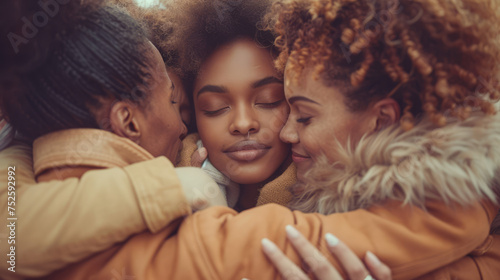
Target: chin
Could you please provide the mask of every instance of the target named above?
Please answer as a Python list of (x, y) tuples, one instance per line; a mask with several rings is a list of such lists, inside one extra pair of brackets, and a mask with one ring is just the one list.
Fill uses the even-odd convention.
[(246, 176), (242, 177), (233, 177), (232, 180), (233, 181), (238, 184), (243, 185), (258, 184), (263, 182), (269, 177), (263, 178), (258, 178), (255, 176)]
[(273, 175), (280, 166), (281, 164), (271, 163), (271, 157), (265, 157), (258, 160), (250, 162), (238, 162), (233, 160), (229, 160), (225, 159), (221, 161), (217, 161), (218, 158), (213, 161), (211, 160), (212, 163), (215, 167), (232, 181), (238, 184), (248, 185), (251, 184), (258, 184), (263, 182)]
[(309, 169), (304, 166), (300, 167), (297, 163), (296, 167), (297, 167), (296, 171), (297, 177), (297, 181), (302, 182), (306, 181), (304, 179), (306, 173), (307, 173), (308, 170)]
[(258, 184), (263, 182), (267, 180), (268, 178), (272, 176), (272, 172), (271, 174), (267, 174), (269, 170), (269, 169), (254, 170), (248, 171), (250, 170), (245, 170), (245, 168), (243, 168), (239, 170), (238, 169), (240, 176), (234, 176), (230, 177), (232, 181), (242, 185)]

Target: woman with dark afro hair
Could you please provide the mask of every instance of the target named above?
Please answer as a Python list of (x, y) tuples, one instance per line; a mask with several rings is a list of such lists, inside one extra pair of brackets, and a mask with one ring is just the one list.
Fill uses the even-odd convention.
[(181, 165), (191, 165), (191, 159), (199, 145), (209, 155), (202, 166), (219, 184), (227, 194), (228, 205), (240, 211), (270, 202), (287, 205), (292, 195), (286, 190), (295, 182), (295, 167), (291, 164), (290, 147), (279, 139), (279, 133), (288, 115), (288, 107), (284, 98), (282, 75), (278, 74), (273, 65), (277, 52), (273, 45), (274, 37), (271, 32), (258, 29), (258, 24), (271, 4), (268, 0), (250, 1), (197, 1), (170, 1), (166, 3), (172, 33), (167, 40), (156, 42), (160, 49), (177, 50), (179, 64), (186, 77), (189, 97), (194, 107), (197, 133), (188, 136), (184, 141)]

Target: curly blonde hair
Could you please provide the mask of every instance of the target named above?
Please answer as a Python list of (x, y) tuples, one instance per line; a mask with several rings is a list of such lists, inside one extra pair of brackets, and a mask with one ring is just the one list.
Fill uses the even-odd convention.
[(493, 102), (500, 98), (499, 72), (500, 60), (500, 8), (497, 0), (299, 0), (278, 0), (266, 17), (267, 26), (277, 34), (275, 44), (282, 50), (275, 64), (282, 72), (287, 63), (287, 74), (295, 82), (305, 67), (313, 65), (315, 76), (328, 85), (336, 84), (344, 87), (348, 105), (352, 110), (362, 110), (375, 101), (392, 96), (402, 108), (401, 126), (407, 130), (412, 128), (418, 116), (426, 113), (434, 123), (441, 126), (447, 124), (446, 115), (450, 115), (462, 119), (467, 119), (472, 110), (480, 110), (488, 114), (495, 114)]

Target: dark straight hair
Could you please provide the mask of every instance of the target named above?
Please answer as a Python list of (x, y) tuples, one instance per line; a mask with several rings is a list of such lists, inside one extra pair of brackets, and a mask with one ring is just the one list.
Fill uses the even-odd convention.
[(19, 55), (24, 55), (35, 46), (36, 52), (42, 55), (29, 61), (28, 65), (12, 70), (2, 84), (1, 97), (2, 110), (12, 125), (25, 136), (32, 140), (45, 134), (59, 130), (74, 128), (101, 128), (91, 110), (100, 108), (100, 99), (132, 100), (135, 104), (141, 102), (146, 96), (147, 81), (151, 78), (147, 70), (150, 57), (147, 51), (147, 35), (144, 28), (123, 10), (114, 6), (98, 4), (75, 8), (66, 12), (61, 8), (60, 14), (65, 20), (53, 18), (49, 22), (51, 34), (40, 34), (32, 39), (27, 46), (19, 48)]

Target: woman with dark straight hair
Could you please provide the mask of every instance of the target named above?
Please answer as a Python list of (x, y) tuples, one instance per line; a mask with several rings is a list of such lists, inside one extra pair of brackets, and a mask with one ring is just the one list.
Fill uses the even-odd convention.
[[(36, 35), (15, 46), (18, 53), (9, 57), (3, 70), (0, 98), (1, 109), (10, 123), (27, 143), (33, 144), (33, 160), (22, 155), (31, 148), (16, 142), (1, 153), (0, 163), (5, 186), (0, 193), (14, 210), (2, 209), (2, 215), (6, 218), (15, 215), (22, 221), (15, 225), (17, 246), (12, 251), (11, 264), (1, 266), (2, 278), (41, 276), (107, 248), (133, 234), (146, 231), (156, 232), (168, 225), (171, 221), (211, 204), (226, 205), (215, 183), (199, 169), (193, 168), (174, 169), (186, 130), (179, 113), (179, 105), (182, 97), (167, 73), (162, 57), (150, 41), (145, 28), (121, 8), (101, 1), (90, 1), (61, 4), (54, 1), (18, 1), (19, 10), (23, 20), (5, 26), (11, 37), (24, 36), (25, 30), (32, 28)], [(48, 5), (59, 10), (44, 26), (37, 26), (40, 16)], [(203, 192), (212, 189), (210, 197)]]

